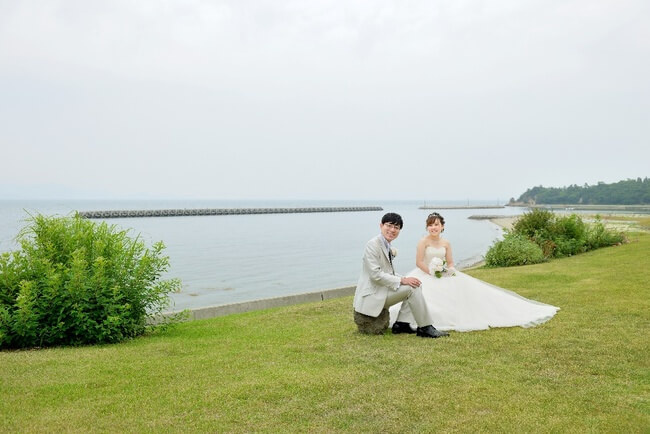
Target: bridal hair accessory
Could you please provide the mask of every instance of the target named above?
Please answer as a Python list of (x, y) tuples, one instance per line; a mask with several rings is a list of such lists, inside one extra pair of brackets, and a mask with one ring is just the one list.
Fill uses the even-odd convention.
[(437, 212), (432, 212), (427, 216), (426, 223), (427, 226), (434, 223), (437, 219), (443, 227), (441, 231), (442, 232), (444, 232), (444, 228), (445, 222), (444, 217)]

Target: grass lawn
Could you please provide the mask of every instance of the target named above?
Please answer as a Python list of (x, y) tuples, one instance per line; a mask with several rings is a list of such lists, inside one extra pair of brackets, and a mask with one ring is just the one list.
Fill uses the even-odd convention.
[(650, 432), (650, 233), (627, 234), (631, 243), (542, 264), (522, 267), (470, 270), (472, 275), (531, 298), (561, 307), (561, 311), (549, 322), (532, 329), (513, 328), (463, 333), (436, 340), (403, 335), (365, 336), (357, 334), (352, 319), (351, 297), (180, 324), (160, 332), (117, 345), (0, 352), (0, 432), (63, 431), (187, 431), (434, 432)]

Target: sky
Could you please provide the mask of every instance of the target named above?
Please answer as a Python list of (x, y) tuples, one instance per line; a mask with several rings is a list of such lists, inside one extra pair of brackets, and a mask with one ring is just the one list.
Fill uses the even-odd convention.
[(555, 187), (613, 182), (650, 175), (650, 4), (647, 0), (429, 0), (425, 1), (231, 0), (112, 0), (0, 0), (0, 199), (167, 199), (485, 200), (503, 202), (535, 186)]

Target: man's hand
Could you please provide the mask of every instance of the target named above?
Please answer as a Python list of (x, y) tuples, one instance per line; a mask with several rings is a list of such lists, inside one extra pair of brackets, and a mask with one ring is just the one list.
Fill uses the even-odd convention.
[(401, 286), (402, 285), (407, 285), (414, 288), (419, 287), (421, 284), (420, 280), (414, 277), (402, 277), (400, 281)]

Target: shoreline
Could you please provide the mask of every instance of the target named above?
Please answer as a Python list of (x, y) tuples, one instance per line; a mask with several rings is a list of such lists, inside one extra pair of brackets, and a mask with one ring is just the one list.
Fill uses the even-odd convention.
[(498, 226), (502, 229), (508, 230), (512, 229), (513, 225), (520, 216), (506, 216), (500, 217), (502, 216), (496, 217), (487, 218), (489, 221)]
[[(494, 224), (498, 226), (503, 230), (510, 230), (516, 221), (519, 217), (519, 215), (514, 216), (486, 216), (485, 220), (487, 220)], [(475, 263), (461, 269), (461, 271), (473, 269), (481, 267), (485, 265), (485, 260), (482, 260)]]
[(227, 304), (210, 306), (165, 312), (160, 316), (153, 319), (152, 323), (158, 323), (167, 318), (187, 312), (189, 316), (183, 321), (206, 319), (234, 314), (267, 309), (321, 301), (353, 295), (354, 294), (355, 286), (342, 287), (298, 294), (267, 298)]
[(611, 214), (634, 212), (649, 213), (650, 211), (650, 205), (643, 204), (627, 205), (602, 205), (580, 204), (508, 204), (509, 207), (516, 208), (545, 209), (551, 211), (564, 211), (568, 212), (577, 211), (591, 211), (597, 213), (600, 211), (600, 214), (606, 213)]
[[(597, 217), (600, 217), (603, 224), (609, 229), (624, 232), (637, 230), (641, 229), (634, 224), (640, 219), (643, 219), (649, 217), (645, 214), (623, 213), (612, 213), (607, 215), (595, 214), (580, 214), (580, 217), (587, 223), (593, 223)], [(487, 216), (486, 219), (505, 230), (511, 230), (515, 222), (521, 216)], [(570, 213), (566, 212), (567, 213), (557, 213), (563, 215), (567, 215)]]

